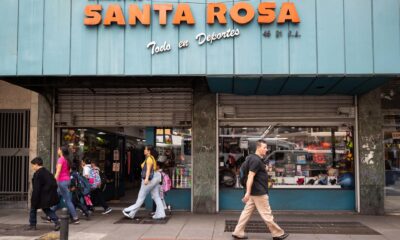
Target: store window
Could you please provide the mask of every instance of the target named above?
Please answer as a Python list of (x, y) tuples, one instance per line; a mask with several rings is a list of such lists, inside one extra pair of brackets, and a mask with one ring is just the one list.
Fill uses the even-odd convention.
[(321, 188), (354, 189), (354, 162), (353, 127), (343, 125), (343, 127), (310, 127), (288, 126), (269, 126), (265, 128), (244, 127), (240, 128), (220, 128), (219, 143), (219, 182), (221, 188), (242, 188), (239, 182), (239, 170), (247, 155), (255, 152), (257, 140), (264, 139), (268, 145), (268, 151), (264, 161), (268, 168), (269, 182), (270, 188)]
[(156, 141), (156, 149), (159, 155), (157, 161), (160, 167), (164, 172), (168, 174), (171, 180), (172, 188), (179, 189), (192, 188), (192, 165), (191, 142), (191, 129), (185, 128), (158, 128), (156, 134), (157, 132)]

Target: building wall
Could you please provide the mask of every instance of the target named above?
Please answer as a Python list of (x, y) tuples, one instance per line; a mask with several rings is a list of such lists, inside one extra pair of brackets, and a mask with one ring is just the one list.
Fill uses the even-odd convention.
[[(233, 23), (227, 12), (227, 25), (208, 25), (205, 18), (207, 1), (195, 0), (195, 4), (190, 4), (196, 23), (191, 26), (183, 24), (177, 27), (171, 23), (178, 1), (172, 0), (175, 10), (168, 14), (167, 26), (159, 26), (158, 21), (158, 14), (153, 12), (150, 26), (139, 25), (135, 26), (87, 26), (83, 24), (85, 6), (97, 2), (80, 0), (1, 0), (0, 5), (0, 21), (4, 23), (0, 35), (0, 76), (59, 75), (211, 75), (328, 74), (381, 74), (400, 73), (400, 0), (311, 0), (293, 1), (301, 19), (301, 23), (296, 25), (287, 23), (279, 25), (275, 23), (260, 26), (256, 21), (257, 15), (248, 25), (240, 25)], [(240, 29), (240, 36), (219, 40), (200, 46), (195, 39), (196, 35), (203, 32), (209, 34), (223, 32), (229, 29)], [(120, 1), (110, 0), (102, 0), (103, 17), (109, 4), (120, 4), (128, 23), (128, 5), (133, 4), (143, 5), (153, 2), (149, 1), (138, 2), (131, 0)], [(171, 44), (171, 51), (153, 55), (146, 45), (155, 40), (159, 46), (166, 42)], [(178, 42), (189, 39), (189, 47), (178, 49)], [(277, 0), (277, 15), (284, 0)], [(248, 2), (256, 8), (260, 1), (252, 0)], [(294, 34), (298, 32), (301, 37), (288, 37), (290, 31)], [(276, 37), (276, 31), (281, 31), (282, 36)], [(228, 10), (232, 7), (232, 3), (226, 3)]]
[[(45, 97), (37, 93), (3, 81), (0, 81), (0, 110), (4, 109), (11, 110), (26, 109), (30, 110), (30, 128), (29, 151), (29, 161), (35, 157), (40, 156), (44, 161), (44, 166), (49, 169), (50, 169), (51, 164), (51, 107)], [(28, 179), (31, 180), (33, 175), (32, 169), (30, 168)], [(31, 192), (31, 183), (28, 191)]]
[(21, 87), (0, 80), (0, 109), (30, 109), (31, 107), (31, 99), (33, 92), (30, 91)]

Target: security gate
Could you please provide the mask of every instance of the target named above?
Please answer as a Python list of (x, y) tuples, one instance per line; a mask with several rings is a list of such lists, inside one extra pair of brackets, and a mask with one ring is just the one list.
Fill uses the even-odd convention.
[(164, 127), (176, 126), (183, 127), (191, 125), (192, 115), (192, 89), (188, 88), (99, 88), (85, 89), (81, 88), (67, 89), (58, 89), (57, 98), (55, 121), (56, 126), (61, 127), (98, 127), (151, 126)]
[(30, 119), (30, 110), (0, 110), (0, 206), (5, 207), (8, 205), (16, 206), (16, 204), (21, 203), (25, 204), (27, 203), (29, 175), (29, 141)]

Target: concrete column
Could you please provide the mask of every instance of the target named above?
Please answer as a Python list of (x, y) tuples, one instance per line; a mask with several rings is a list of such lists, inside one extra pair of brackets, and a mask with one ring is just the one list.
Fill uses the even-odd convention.
[[(30, 160), (38, 156), (43, 159), (43, 166), (50, 170), (51, 164), (51, 123), (51, 107), (48, 101), (41, 95), (35, 92), (31, 92), (31, 96), (30, 103), (31, 101), (30, 112), (30, 138), (29, 161), (29, 166), (30, 164)], [(33, 171), (30, 166), (29, 176), (29, 198), (28, 205), (30, 208), (30, 199), (32, 191), (32, 187), (31, 180), (33, 175)]]
[(384, 214), (384, 178), (385, 170), (384, 165), (383, 136), (382, 131), (383, 117), (381, 113), (381, 108), (380, 89), (376, 89), (359, 97), (358, 105), (359, 141), (359, 152), (360, 192), (360, 212), (363, 214)]
[(194, 99), (192, 128), (193, 170), (193, 212), (198, 213), (216, 213), (216, 183), (217, 179), (216, 172), (216, 149), (217, 145), (216, 138), (216, 94), (209, 92), (206, 81), (196, 80), (195, 83), (193, 100)]

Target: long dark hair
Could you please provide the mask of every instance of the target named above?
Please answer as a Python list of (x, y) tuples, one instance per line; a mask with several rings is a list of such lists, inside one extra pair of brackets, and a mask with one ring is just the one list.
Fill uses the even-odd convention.
[(71, 158), (70, 157), (70, 152), (68, 146), (64, 146), (60, 147), (62, 154), (62, 155), (67, 161), (69, 170), (71, 168), (73, 163), (72, 162)]
[(153, 145), (146, 145), (145, 147), (149, 152), (150, 150), (150, 154), (156, 159), (157, 159), (159, 154), (158, 153), (155, 149)]

